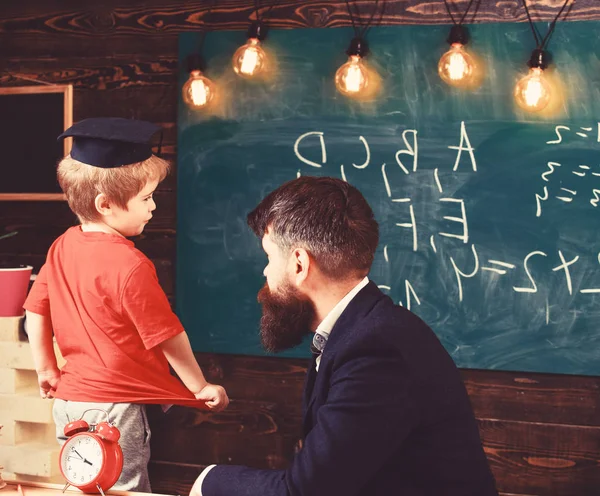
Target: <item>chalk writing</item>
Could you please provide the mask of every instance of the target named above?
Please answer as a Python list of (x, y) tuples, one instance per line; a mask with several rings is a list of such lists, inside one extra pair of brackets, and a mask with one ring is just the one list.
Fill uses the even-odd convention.
[[(576, 131), (572, 130), (570, 126), (561, 125), (557, 125), (555, 128), (556, 139), (550, 140), (545, 143), (554, 145), (562, 143), (564, 137), (563, 135), (565, 131), (573, 131), (575, 135), (580, 137), (586, 139), (590, 137), (590, 133), (594, 130), (594, 127), (588, 126), (579, 127), (580, 131)], [(600, 142), (600, 122), (598, 122), (596, 126), (597, 131), (596, 138), (597, 142)]]
[[(562, 274), (567, 294), (600, 294), (600, 287), (575, 288), (572, 275), (581, 259), (579, 255), (566, 256), (560, 248), (556, 252), (557, 262), (544, 273), (537, 267), (536, 260), (551, 260), (554, 256), (540, 250), (525, 252), (520, 262), (487, 257), (483, 260), (475, 240), (470, 237), (467, 202), (461, 197), (446, 194), (439, 173), (474, 174), (478, 172), (476, 149), (472, 144), (465, 122), (461, 122), (457, 133), (458, 144), (447, 145), (448, 149), (456, 151), (451, 164), (439, 164), (424, 176), (418, 176), (431, 182), (432, 190), (439, 196), (430, 200), (440, 221), (445, 221), (447, 226), (434, 232), (424, 233), (419, 232), (425, 227), (431, 228), (437, 224), (422, 218), (426, 213), (407, 191), (405, 182), (412, 176), (425, 173), (419, 170), (419, 135), (417, 129), (406, 129), (402, 132), (400, 147), (395, 153), (391, 170), (386, 161), (375, 166), (372, 162), (372, 152), (368, 136), (360, 135), (356, 139), (363, 149), (364, 157), (358, 164), (351, 160), (352, 168), (361, 171), (370, 167), (378, 167), (385, 200), (398, 205), (398, 209), (394, 211), (398, 218), (392, 220), (394, 227), (409, 231), (411, 252), (419, 252), (431, 250), (432, 256), (448, 262), (453, 272), (458, 302), (463, 302), (465, 298), (465, 285), (478, 278), (514, 278), (521, 283), (510, 284), (510, 289), (517, 294), (536, 294), (540, 290), (538, 280), (547, 281), (550, 274)], [(552, 199), (568, 205), (578, 198), (578, 188), (589, 183), (577, 183), (589, 175), (599, 177), (600, 172), (585, 164), (572, 165), (548, 160), (538, 177), (542, 180), (541, 190), (535, 193), (535, 217), (542, 217), (545, 203)], [(322, 168), (327, 165), (327, 136), (322, 131), (310, 131), (299, 136), (294, 143), (294, 152), (299, 161), (309, 166)], [(588, 139), (594, 128), (586, 127), (574, 128), (558, 124), (554, 129), (555, 138), (545, 141), (549, 145), (561, 144), (567, 135)], [(398, 303), (407, 307), (422, 304), (422, 293), (426, 288), (419, 287), (419, 283), (404, 279), (403, 286), (404, 299)], [(469, 255), (465, 258), (466, 246), (460, 254), (457, 245), (445, 246), (441, 251), (436, 240), (437, 236), (468, 245)], [(591, 191), (589, 203), (595, 209), (600, 203), (600, 182)], [(391, 267), (388, 244), (384, 244), (382, 252), (386, 265)], [(550, 305), (546, 299), (544, 312), (546, 323), (550, 322)], [(342, 163), (339, 174), (344, 181), (348, 181), (347, 171)], [(394, 291), (393, 285), (381, 283), (380, 288), (390, 292)], [(421, 238), (429, 240), (429, 246), (418, 243)], [(448, 228), (447, 223), (458, 224), (457, 229)], [(400, 175), (391, 172), (397, 166)], [(572, 177), (575, 182), (570, 184), (567, 177)], [(600, 122), (597, 136), (600, 143)], [(600, 265), (600, 252), (597, 259)]]

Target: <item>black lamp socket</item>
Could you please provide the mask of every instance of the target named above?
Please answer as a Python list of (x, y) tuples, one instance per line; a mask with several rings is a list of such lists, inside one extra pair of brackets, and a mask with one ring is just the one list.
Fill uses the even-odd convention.
[(186, 64), (187, 72), (191, 73), (193, 71), (198, 71), (196, 70), (203, 71), (205, 68), (205, 63), (203, 57), (199, 53), (195, 53), (190, 55), (186, 59)]
[(535, 68), (546, 69), (550, 65), (551, 61), (551, 54), (543, 49), (537, 49), (533, 50), (530, 58), (527, 65), (531, 68)]
[(447, 41), (451, 45), (457, 43), (464, 45), (468, 43), (469, 39), (469, 35), (467, 29), (461, 25), (455, 24), (451, 29)]
[(247, 38), (255, 38), (262, 41), (266, 38), (267, 30), (265, 25), (259, 21), (253, 21), (249, 27), (247, 33)]
[(351, 56), (356, 55), (356, 56), (365, 57), (369, 52), (368, 44), (365, 40), (359, 37), (354, 37), (351, 41), (349, 46), (346, 52), (347, 55)]

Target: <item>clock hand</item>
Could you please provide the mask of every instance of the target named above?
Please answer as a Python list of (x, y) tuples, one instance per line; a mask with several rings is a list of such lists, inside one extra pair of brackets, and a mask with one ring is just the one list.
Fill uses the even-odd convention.
[[(82, 461), (87, 464), (91, 466), (93, 466), (93, 463), (86, 459), (82, 457), (76, 458), (78, 457), (74, 457), (68, 456), (67, 459), (69, 460), (73, 458), (74, 458), (77, 460)], [(78, 453), (77, 453), (78, 455), (80, 454)]]
[(72, 449), (72, 453), (73, 451), (79, 458), (83, 460), (84, 459), (80, 454), (75, 448), (70, 448)]
[(89, 466), (93, 466), (93, 464), (81, 455), (78, 451), (73, 448), (72, 449), (72, 450), (79, 458), (81, 460), (85, 463), (91, 465)]

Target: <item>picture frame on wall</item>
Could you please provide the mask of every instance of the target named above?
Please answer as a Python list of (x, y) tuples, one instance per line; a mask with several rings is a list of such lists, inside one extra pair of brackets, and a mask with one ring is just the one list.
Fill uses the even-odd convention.
[(57, 137), (73, 123), (73, 85), (37, 85), (32, 86), (0, 87), (0, 151), (0, 201), (64, 201), (65, 197), (58, 184), (56, 177), (56, 167), (61, 158), (70, 152), (72, 139), (68, 138), (57, 142)]

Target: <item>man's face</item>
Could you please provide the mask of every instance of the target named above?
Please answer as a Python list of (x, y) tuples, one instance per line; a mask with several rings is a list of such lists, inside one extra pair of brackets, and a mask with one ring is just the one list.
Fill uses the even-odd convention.
[(276, 291), (283, 280), (289, 280), (287, 275), (288, 271), (288, 266), (290, 262), (290, 253), (284, 253), (276, 243), (272, 240), (270, 228), (268, 229), (262, 240), (262, 246), (264, 251), (267, 256), (268, 261), (263, 271), (263, 275), (266, 277), (268, 286), (271, 291)]
[(279, 352), (296, 346), (302, 342), (304, 336), (311, 333), (311, 326), (315, 318), (315, 310), (311, 301), (299, 291), (291, 281), (292, 262), (271, 239), (268, 230), (262, 240), (263, 248), (268, 258), (268, 263), (264, 270), (267, 281), (258, 294), (258, 301), (262, 306), (262, 316), (260, 326), (261, 341), (265, 349), (270, 352)]

